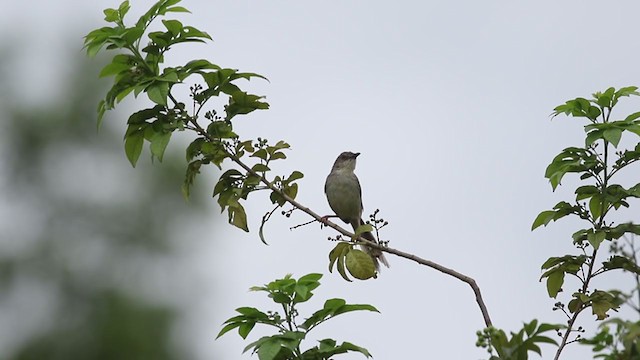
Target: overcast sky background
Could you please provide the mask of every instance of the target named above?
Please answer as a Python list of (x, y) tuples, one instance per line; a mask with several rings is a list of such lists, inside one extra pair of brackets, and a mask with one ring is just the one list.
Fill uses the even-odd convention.
[[(552, 323), (564, 322), (563, 316), (550, 310), (556, 300), (548, 298), (544, 283), (539, 283), (540, 266), (548, 257), (574, 253), (569, 236), (583, 225), (574, 218), (531, 233), (530, 226), (537, 213), (570, 198), (575, 180), (570, 175), (554, 194), (544, 176), (545, 167), (562, 148), (583, 143), (582, 121), (560, 117), (551, 122), (551, 109), (569, 99), (615, 86), (639, 85), (637, 18), (640, 8), (638, 1), (603, 2), (599, 1), (405, 1), (223, 1), (185, 0), (182, 4), (194, 13), (176, 17), (210, 34), (215, 42), (170, 52), (169, 65), (204, 57), (219, 65), (264, 74), (271, 82), (252, 81), (248, 88), (267, 97), (272, 109), (237, 118), (236, 129), (244, 138), (263, 137), (290, 142), (289, 159), (276, 165), (276, 174), (303, 171), (298, 200), (322, 215), (330, 212), (323, 193), (323, 183), (337, 155), (344, 150), (361, 152), (356, 171), (362, 184), (365, 214), (379, 208), (390, 223), (383, 234), (393, 247), (445, 265), (477, 279), (495, 326), (514, 331), (533, 318)], [(313, 301), (300, 309), (304, 312), (320, 307), (325, 298), (341, 297), (352, 303), (373, 303), (382, 313), (347, 314), (321, 327), (313, 338), (333, 337), (367, 347), (376, 359), (479, 359), (486, 354), (475, 346), (475, 331), (485, 326), (469, 286), (425, 267), (388, 255), (391, 266), (375, 281), (347, 283), (327, 270), (327, 254), (335, 244), (325, 240), (332, 232), (314, 225), (290, 231), (289, 227), (309, 220), (300, 213), (289, 219), (276, 218), (265, 227), (270, 246), (261, 245), (257, 235), (261, 216), (270, 208), (264, 193), (249, 200), (250, 235), (224, 224), (227, 215), (219, 215), (214, 203), (209, 223), (181, 236), (192, 239), (185, 251), (185, 263), (199, 278), (202, 288), (187, 297), (194, 301), (179, 336), (187, 340), (201, 359), (249, 359), (249, 354), (239, 355), (246, 344), (234, 333), (214, 341), (221, 324), (240, 306), (263, 306), (269, 303), (247, 289), (293, 272), (296, 277), (315, 271), (325, 275)], [(0, 14), (0, 28), (5, 38), (23, 42), (15, 51), (24, 63), (9, 82), (35, 99), (46, 98), (62, 75), (72, 70), (69, 57), (82, 57), (82, 36), (102, 24), (102, 8), (119, 6), (117, 1), (54, 1), (6, 1)], [(153, 2), (133, 0), (130, 24)], [(574, 344), (565, 352), (566, 359), (589, 356), (590, 352)], [(126, 120), (107, 113), (106, 121), (120, 127)], [(620, 108), (637, 111), (640, 101), (635, 98)], [(606, 288), (631, 285), (628, 281), (601, 285)], [(132, 110), (148, 102), (125, 102)], [(638, 182), (637, 168), (627, 184)], [(626, 211), (619, 217), (628, 221), (633, 213)], [(577, 284), (568, 284), (564, 300)], [(360, 355), (346, 355), (341, 359), (360, 359)], [(583, 323), (591, 323), (591, 317), (584, 313)], [(553, 357), (548, 348), (543, 358)]]

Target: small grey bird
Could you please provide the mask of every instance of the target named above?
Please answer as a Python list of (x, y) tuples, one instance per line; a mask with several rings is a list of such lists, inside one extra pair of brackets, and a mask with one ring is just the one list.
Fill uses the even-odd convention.
[[(354, 172), (356, 164), (356, 159), (361, 153), (343, 152), (337, 158), (330, 173), (327, 178), (325, 184), (325, 191), (330, 207), (341, 220), (351, 225), (354, 231), (365, 222), (361, 218), (363, 210), (361, 191), (361, 187), (358, 179)], [(379, 269), (379, 262), (389, 267), (388, 263), (383, 254), (380, 250), (371, 248), (367, 246), (363, 246), (363, 250), (372, 256), (377, 271)], [(360, 235), (365, 239), (377, 244), (377, 240), (371, 232), (366, 232)]]

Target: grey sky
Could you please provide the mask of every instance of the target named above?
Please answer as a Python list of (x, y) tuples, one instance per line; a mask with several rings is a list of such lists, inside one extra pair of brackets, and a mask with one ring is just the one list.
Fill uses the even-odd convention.
[[(547, 298), (544, 283), (538, 283), (540, 265), (549, 257), (574, 252), (569, 237), (582, 224), (570, 219), (532, 233), (529, 229), (537, 213), (571, 197), (572, 177), (554, 194), (543, 176), (546, 165), (562, 148), (582, 142), (581, 121), (561, 117), (550, 122), (551, 109), (566, 100), (608, 88), (639, 84), (637, 20), (640, 4), (635, 1), (461, 1), (401, 2), (379, 1), (182, 1), (193, 14), (178, 17), (213, 36), (214, 43), (187, 47), (171, 64), (204, 57), (220, 65), (264, 74), (271, 82), (251, 81), (250, 89), (267, 97), (272, 109), (236, 121), (236, 130), (246, 138), (265, 137), (273, 141), (283, 139), (292, 145), (288, 160), (278, 165), (276, 173), (304, 172), (298, 199), (319, 213), (330, 213), (322, 188), (335, 157), (344, 150), (361, 152), (356, 171), (362, 184), (365, 214), (379, 208), (390, 224), (383, 233), (393, 247), (416, 254), (474, 277), (480, 286), (495, 326), (512, 331), (534, 318), (557, 324), (565, 319), (550, 310), (555, 300)], [(239, 354), (246, 344), (234, 333), (214, 342), (220, 324), (240, 306), (263, 306), (261, 295), (246, 290), (292, 272), (297, 276), (316, 271), (325, 274), (315, 300), (306, 310), (311, 311), (327, 298), (341, 297), (350, 302), (374, 304), (382, 313), (348, 314), (318, 330), (317, 340), (329, 336), (367, 347), (377, 359), (479, 359), (486, 354), (475, 346), (475, 331), (484, 326), (469, 286), (432, 270), (389, 255), (390, 268), (375, 281), (348, 283), (327, 271), (327, 255), (333, 244), (325, 240), (332, 232), (315, 225), (289, 231), (289, 227), (308, 220), (299, 213), (288, 219), (277, 218), (267, 225), (268, 247), (261, 244), (256, 234), (260, 218), (269, 208), (266, 195), (258, 194), (248, 201), (251, 235), (225, 225), (209, 236), (206, 223), (199, 232), (182, 235), (199, 239), (187, 253), (194, 270), (214, 284), (214, 289), (191, 295), (197, 300), (183, 333), (204, 360), (216, 354), (222, 358), (250, 358)], [(80, 53), (82, 35), (100, 24), (102, 8), (118, 6), (116, 1), (93, 2), (61, 0), (54, 2), (27, 2), (7, 2), (0, 16), (0, 31), (25, 43), (17, 50), (26, 61), (16, 80), (27, 81), (40, 97), (47, 95), (37, 82), (71, 70), (62, 61), (69, 51)], [(566, 359), (588, 356), (589, 352), (573, 344), (566, 352)], [(42, 66), (43, 51), (53, 51), (55, 68)], [(132, 15), (136, 18), (151, 1), (133, 1)], [(213, 210), (210, 220), (221, 226), (227, 217)], [(76, 36), (77, 44), (61, 43), (64, 34)], [(125, 121), (108, 114), (106, 121), (121, 124)], [(630, 108), (638, 109), (639, 100), (630, 100)], [(11, 36), (18, 26), (28, 27)], [(630, 211), (621, 216), (630, 220)]]

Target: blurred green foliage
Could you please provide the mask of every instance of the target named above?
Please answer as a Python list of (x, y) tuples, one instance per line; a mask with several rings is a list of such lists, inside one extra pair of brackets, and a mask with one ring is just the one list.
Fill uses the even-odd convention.
[[(203, 202), (197, 197), (187, 204), (178, 189), (183, 180), (185, 163), (182, 154), (166, 154), (163, 166), (147, 165), (146, 170), (133, 173), (122, 152), (120, 141), (122, 130), (106, 124), (98, 133), (95, 126), (95, 105), (106, 86), (95, 78), (96, 68), (87, 66), (79, 53), (77, 63), (67, 82), (51, 86), (55, 91), (47, 101), (34, 103), (33, 99), (17, 97), (18, 92), (9, 90), (0, 92), (0, 179), (0, 243), (0, 313), (9, 314), (14, 323), (3, 323), (4, 332), (0, 332), (0, 359), (186, 359), (194, 357), (170, 338), (180, 310), (155, 297), (153, 290), (159, 286), (169, 288), (181, 279), (154, 274), (155, 270), (164, 268), (168, 273), (180, 273), (168, 267), (178, 267), (171, 235), (180, 233), (175, 226), (188, 226), (187, 220), (201, 214)], [(5, 54), (0, 64), (0, 74), (9, 74), (19, 63)]]

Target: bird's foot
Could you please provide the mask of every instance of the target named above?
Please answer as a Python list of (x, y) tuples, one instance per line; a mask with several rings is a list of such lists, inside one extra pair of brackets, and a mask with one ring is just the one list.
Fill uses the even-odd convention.
[(328, 226), (328, 219), (330, 218), (337, 217), (334, 215), (324, 215), (326, 216), (322, 216), (319, 221), (321, 224), (321, 226)]

